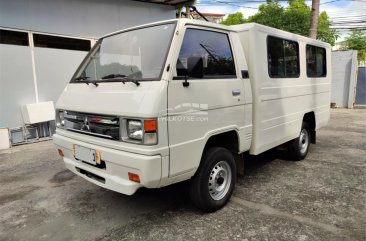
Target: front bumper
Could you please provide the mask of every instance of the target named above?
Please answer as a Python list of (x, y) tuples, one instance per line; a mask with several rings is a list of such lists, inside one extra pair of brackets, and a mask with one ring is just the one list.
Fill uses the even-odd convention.
[[(161, 181), (162, 159), (160, 155), (149, 156), (122, 151), (95, 145), (55, 134), (53, 137), (54, 143), (58, 149), (62, 150), (64, 154), (63, 159), (67, 168), (76, 174), (95, 184), (108, 189), (128, 195), (134, 194), (140, 187), (155, 188), (159, 187), (160, 181)], [(101, 156), (101, 160), (105, 163), (105, 167), (99, 168), (75, 159), (74, 157), (73, 146), (74, 144), (100, 151)], [(140, 183), (129, 181), (128, 172), (138, 174), (140, 178)]]

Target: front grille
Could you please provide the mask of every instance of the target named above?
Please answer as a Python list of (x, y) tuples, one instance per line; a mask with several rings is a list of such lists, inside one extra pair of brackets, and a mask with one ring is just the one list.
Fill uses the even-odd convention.
[(65, 121), (64, 125), (66, 130), (99, 137), (109, 139), (116, 140), (120, 140), (120, 118), (115, 116), (109, 116), (96, 114), (82, 113), (78, 112), (66, 111), (64, 114), (64, 121)]

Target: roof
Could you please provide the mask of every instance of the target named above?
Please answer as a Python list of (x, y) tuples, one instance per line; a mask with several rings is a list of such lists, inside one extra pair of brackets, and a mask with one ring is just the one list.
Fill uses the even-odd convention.
[(136, 1), (145, 2), (149, 3), (153, 3), (167, 5), (174, 6), (187, 4), (195, 2), (191, 0), (133, 0)]
[(140, 28), (157, 25), (177, 22), (178, 24), (187, 25), (200, 26), (209, 27), (217, 29), (235, 32), (240, 32), (252, 30), (263, 32), (270, 34), (274, 36), (286, 37), (290, 39), (294, 39), (304, 41), (308, 43), (315, 43), (325, 47), (329, 47), (331, 46), (327, 43), (314, 39), (277, 29), (259, 24), (255, 23), (248, 23), (228, 26), (216, 23), (209, 22), (198, 20), (182, 18), (183, 19), (173, 19), (150, 23), (122, 30), (117, 31), (113, 33), (103, 36), (106, 37), (120, 33), (138, 28)]

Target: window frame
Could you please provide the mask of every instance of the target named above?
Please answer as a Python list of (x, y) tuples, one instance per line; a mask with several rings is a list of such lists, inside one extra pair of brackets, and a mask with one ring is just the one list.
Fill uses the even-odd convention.
[[(299, 42), (295, 40), (291, 40), (286, 38), (280, 37), (273, 35), (267, 35), (266, 39), (267, 57), (267, 64), (268, 74), (270, 78), (276, 79), (299, 78), (301, 75), (301, 70), (300, 55), (300, 51)], [(270, 38), (281, 39), (279, 40), (286, 41), (296, 43), (297, 47), (297, 56), (298, 56), (297, 60), (298, 70), (298, 74), (295, 76), (273, 76), (270, 71), (269, 56), (269, 47), (268, 49), (269, 40)]]
[[(192, 77), (188, 77), (189, 80), (197, 80), (218, 79), (237, 79), (238, 73), (237, 75), (236, 62), (232, 45), (232, 40), (229, 32), (224, 30), (218, 29), (207, 28), (198, 26), (186, 25), (184, 29), (184, 33), (179, 46), (177, 54), (177, 57), (174, 64), (174, 68), (176, 69), (177, 61), (179, 59), (180, 51), (183, 45), (185, 35), (187, 30), (190, 29), (198, 30), (203, 31), (217, 33), (221, 34), (225, 34), (228, 40), (229, 45), (233, 61), (234, 67), (234, 75), (218, 75), (207, 77), (200, 78)], [(173, 76), (172, 80), (183, 80), (186, 78), (183, 76)]]
[[(308, 44), (306, 44), (305, 49), (305, 54), (306, 70), (306, 74), (308, 78), (323, 78), (327, 77), (328, 72), (327, 69), (327, 49), (324, 47), (320, 47), (316, 45)], [(315, 55), (317, 54), (317, 49), (323, 49), (325, 54), (324, 53), (325, 63), (325, 74), (320, 76), (316, 75), (312, 76), (308, 74), (308, 70), (307, 53), (307, 49), (308, 45), (310, 47), (314, 47), (316, 51), (315, 50)], [(316, 60), (317, 60), (315, 56), (315, 62)], [(316, 62), (315, 63), (316, 66)]]

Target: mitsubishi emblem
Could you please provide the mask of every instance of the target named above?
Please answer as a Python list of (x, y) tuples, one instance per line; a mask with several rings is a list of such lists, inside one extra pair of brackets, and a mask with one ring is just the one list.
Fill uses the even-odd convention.
[(84, 131), (89, 131), (90, 133), (90, 128), (88, 118), (86, 115), (84, 118), (83, 124), (82, 122), (81, 130)]

